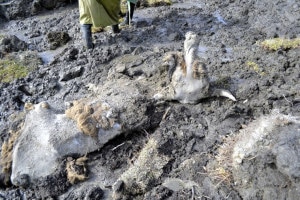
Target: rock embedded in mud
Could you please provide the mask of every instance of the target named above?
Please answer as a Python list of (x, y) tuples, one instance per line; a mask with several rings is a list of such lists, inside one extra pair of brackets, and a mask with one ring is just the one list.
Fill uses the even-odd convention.
[(67, 155), (77, 154), (82, 155), (100, 148), (108, 141), (112, 138), (121, 133), (121, 129), (115, 126), (111, 128), (103, 129), (100, 128), (98, 134), (94, 137), (83, 134), (77, 127), (76, 122), (56, 110), (45, 102), (35, 105), (28, 112), (25, 119), (24, 125), (20, 131), (20, 135), (17, 139), (12, 154), (12, 165), (11, 180), (13, 184), (21, 186), (29, 184), (24, 182), (20, 183), (21, 175), (26, 174), (30, 180), (30, 184), (34, 183), (39, 179), (53, 174), (57, 169), (59, 165), (59, 159)]
[(9, 36), (4, 36), (0, 41), (0, 52), (5, 53), (9, 53), (14, 52), (23, 51), (27, 49), (27, 45), (26, 42), (23, 41), (18, 38), (17, 36), (13, 35), (7, 35)]
[(80, 66), (76, 67), (70, 67), (66, 70), (61, 72), (60, 79), (60, 81), (68, 81), (81, 76), (84, 70), (84, 68)]
[(52, 9), (56, 8), (61, 7), (69, 3), (72, 3), (72, 0), (21, 0), (13, 1), (8, 0), (8, 1), (0, 2), (5, 4), (1, 5), (0, 14), (4, 16), (5, 18), (10, 20), (27, 17), (31, 15), (35, 15), (46, 9)]
[(67, 200), (72, 200), (76, 199), (87, 200), (99, 200), (103, 199), (104, 195), (104, 190), (103, 192), (102, 188), (95, 184), (86, 184), (88, 185), (83, 185), (79, 188), (76, 190), (71, 191), (65, 198), (62, 199)]
[(16, 185), (21, 186), (19, 187), (27, 188), (30, 184), (30, 177), (26, 174), (22, 174), (20, 175), (15, 179)]
[(49, 44), (50, 50), (54, 50), (66, 44), (70, 39), (70, 37), (68, 33), (66, 32), (50, 32), (48, 33), (47, 33), (46, 37)]

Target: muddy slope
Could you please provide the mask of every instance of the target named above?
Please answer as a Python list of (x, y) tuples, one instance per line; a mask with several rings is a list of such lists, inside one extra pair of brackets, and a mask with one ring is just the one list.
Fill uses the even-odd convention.
[[(96, 91), (91, 91), (89, 84), (102, 85), (106, 82), (125, 77), (131, 80), (145, 79), (144, 86), (140, 90), (150, 104), (148, 114), (152, 116), (151, 126), (137, 128), (135, 132), (125, 134), (115, 139), (99, 150), (88, 155), (89, 180), (73, 185), (67, 181), (63, 170), (66, 160), (62, 161), (62, 170), (51, 177), (46, 177), (37, 185), (27, 188), (8, 187), (0, 191), (0, 197), (11, 199), (109, 199), (113, 196), (117, 199), (212, 199), (299, 199), (300, 176), (295, 165), (282, 166), (289, 159), (281, 156), (300, 148), (299, 144), (290, 142), (299, 140), (299, 124), (292, 122), (287, 126), (274, 130), (274, 142), (271, 149), (265, 149), (251, 159), (244, 161), (240, 171), (224, 171), (230, 169), (218, 166), (216, 157), (219, 153), (218, 149), (230, 134), (235, 133), (263, 115), (269, 114), (276, 108), (280, 113), (300, 116), (300, 48), (271, 51), (261, 47), (258, 43), (263, 40), (276, 37), (293, 38), (300, 37), (300, 3), (296, 1), (216, 1), (177, 1), (171, 6), (140, 8), (135, 13), (133, 26), (123, 28), (120, 34), (112, 34), (109, 29), (104, 32), (94, 33), (95, 50), (86, 52), (82, 44), (76, 4), (54, 11), (48, 11), (42, 14), (24, 19), (4, 23), (0, 34), (15, 35), (26, 43), (29, 51), (35, 52), (42, 60), (37, 69), (26, 78), (17, 80), (9, 84), (1, 83), (0, 109), (1, 141), (7, 140), (10, 130), (16, 126), (17, 114), (22, 111), (26, 102), (37, 103), (50, 100), (59, 109), (64, 109), (64, 102), (97, 95)], [(194, 31), (201, 36), (198, 53), (206, 64), (213, 84), (231, 91), (238, 101), (233, 102), (224, 98), (208, 98), (195, 105), (188, 105), (175, 102), (155, 102), (152, 98), (155, 92), (167, 83), (165, 74), (158, 74), (157, 66), (162, 66), (162, 60), (166, 52), (183, 50), (184, 35), (188, 31)], [(49, 32), (63, 32), (68, 34), (70, 38), (68, 42), (55, 50), (50, 50)], [(152, 152), (153, 161), (142, 154), (144, 149)], [(148, 171), (142, 158), (148, 159), (153, 170)], [(138, 177), (135, 183), (128, 175)], [(120, 71), (118, 63), (126, 63)], [(300, 163), (295, 153), (296, 163)], [(127, 54), (134, 55), (128, 58)], [(136, 170), (140, 167), (143, 171)], [(282, 143), (286, 144), (281, 148)]]

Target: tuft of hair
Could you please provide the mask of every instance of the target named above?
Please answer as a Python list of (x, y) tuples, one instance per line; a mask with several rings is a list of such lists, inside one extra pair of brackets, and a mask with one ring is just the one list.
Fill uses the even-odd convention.
[(227, 184), (225, 185), (230, 186), (233, 182), (233, 178), (232, 174), (230, 170), (225, 168), (226, 167), (220, 166), (218, 165), (216, 168), (212, 169), (206, 169), (205, 167), (205, 170), (208, 176), (216, 183), (215, 187), (217, 188), (219, 186), (223, 184)]
[(201, 80), (199, 79), (207, 78), (207, 70), (206, 65), (198, 60), (195, 60), (193, 63), (192, 67), (193, 73), (193, 78), (196, 79)]
[[(12, 160), (13, 148), (16, 140), (19, 138), (20, 134), (20, 128), (19, 130), (15, 131), (10, 131), (10, 136), (7, 141), (4, 141), (1, 148), (1, 158), (0, 163), (2, 167), (2, 172), (4, 175), (4, 185), (8, 185), (10, 182), (11, 169), (12, 165)], [(24, 123), (20, 124), (19, 123), (18, 127), (21, 128), (23, 124)]]
[(48, 102), (41, 102), (41, 107), (45, 109), (50, 109), (50, 106)]
[(300, 120), (299, 117), (295, 117), (288, 115), (281, 114), (278, 110), (273, 110), (270, 115), (262, 116), (255, 120), (248, 125), (241, 129), (238, 133), (232, 134), (225, 138), (224, 139), (223, 145), (220, 146), (218, 150), (218, 154), (216, 158), (218, 165), (223, 167), (227, 170), (231, 171), (236, 168), (238, 168), (243, 161), (245, 159), (249, 156), (256, 152), (258, 148), (259, 142), (262, 138), (267, 138), (268, 135), (272, 133), (274, 129), (279, 126), (283, 126), (292, 123), (300, 124)]
[(25, 103), (24, 108), (26, 111), (33, 110), (34, 109), (34, 105), (31, 103)]
[(114, 122), (113, 120), (108, 119), (104, 116), (103, 115), (104, 111), (108, 110), (109, 109), (98, 102), (93, 104), (87, 104), (85, 100), (81, 100), (83, 101), (74, 101), (72, 106), (65, 111), (66, 116), (72, 119), (77, 122), (77, 125), (80, 130), (85, 134), (94, 137), (96, 137), (99, 129), (99, 127), (106, 129), (111, 128)]
[(72, 184), (76, 184), (76, 183), (84, 181), (88, 178), (87, 174), (86, 161), (89, 159), (85, 156), (75, 159), (71, 157), (68, 157), (67, 159), (66, 168), (68, 181)]
[(172, 76), (177, 67), (181, 67), (180, 68), (183, 73), (185, 77), (186, 75), (186, 66), (183, 54), (182, 52), (169, 52), (163, 59), (163, 65), (168, 67), (168, 77), (170, 82), (172, 78)]

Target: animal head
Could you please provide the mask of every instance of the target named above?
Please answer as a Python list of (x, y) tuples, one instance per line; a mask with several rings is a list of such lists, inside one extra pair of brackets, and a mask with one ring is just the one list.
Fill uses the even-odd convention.
[(188, 54), (192, 48), (196, 48), (197, 50), (200, 40), (199, 36), (194, 32), (190, 31), (185, 34), (184, 48), (184, 52), (185, 50), (186, 54)]

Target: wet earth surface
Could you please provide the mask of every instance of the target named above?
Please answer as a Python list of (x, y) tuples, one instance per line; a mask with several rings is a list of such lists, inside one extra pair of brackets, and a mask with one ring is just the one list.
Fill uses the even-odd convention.
[[(25, 103), (51, 102), (59, 109), (64, 110), (64, 103), (86, 97), (97, 96), (96, 92), (91, 91), (91, 85), (99, 86), (108, 82), (119, 83), (116, 79), (143, 80), (144, 87), (138, 88), (149, 106), (146, 114), (152, 117), (147, 126), (138, 126), (132, 132), (123, 134), (112, 140), (99, 150), (88, 154), (87, 167), (89, 171), (88, 180), (71, 185), (67, 180), (65, 171), (66, 159), (62, 160), (61, 168), (53, 176), (42, 178), (38, 184), (26, 187), (2, 186), (0, 198), (5, 199), (300, 199), (300, 174), (295, 172), (281, 170), (281, 161), (274, 161), (278, 151), (267, 150), (244, 162), (241, 171), (235, 171), (225, 167), (220, 167), (217, 159), (219, 147), (225, 144), (226, 138), (263, 116), (272, 114), (274, 109), (285, 115), (300, 116), (300, 48), (280, 49), (273, 51), (262, 47), (259, 43), (267, 39), (280, 37), (289, 39), (300, 38), (300, 1), (241, 1), (174, 1), (171, 6), (148, 7), (138, 7), (134, 15), (133, 25), (122, 28), (119, 34), (112, 33), (108, 26), (104, 32), (93, 33), (95, 48), (87, 51), (83, 46), (78, 18), (79, 14), (76, 3), (54, 10), (20, 20), (13, 20), (2, 23), (1, 35), (14, 35), (27, 43), (27, 50), (6, 54), (18, 59), (24, 58), (37, 63), (37, 68), (26, 77), (9, 83), (1, 83), (0, 109), (1, 143), (9, 138), (10, 130), (16, 126), (17, 114), (23, 111)], [(198, 53), (208, 69), (208, 73), (213, 85), (230, 90), (237, 100), (236, 102), (220, 97), (207, 98), (194, 105), (178, 103), (174, 101), (158, 102), (152, 98), (155, 93), (167, 84), (166, 74), (158, 72), (166, 53), (172, 51), (183, 51), (183, 41), (187, 31), (196, 32), (201, 37)], [(274, 134), (280, 131), (274, 140), (278, 142), (283, 133), (294, 133), (289, 136), (298, 143), (290, 146), (299, 150), (299, 123), (283, 127), (279, 124)], [(49, 38), (55, 33), (66, 33), (70, 39), (53, 46)], [(150, 153), (152, 160), (142, 155), (146, 149)], [(142, 158), (149, 159), (147, 167)], [(295, 165), (300, 162), (296, 155)], [(254, 173), (258, 171), (263, 179)], [(152, 166), (153, 171), (149, 170), (148, 166)], [(122, 67), (118, 63), (126, 63)]]

